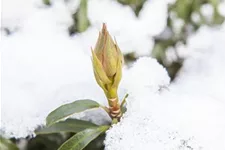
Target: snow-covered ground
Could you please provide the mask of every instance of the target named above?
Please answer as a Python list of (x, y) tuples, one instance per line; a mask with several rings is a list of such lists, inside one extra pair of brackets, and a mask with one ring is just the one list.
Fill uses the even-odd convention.
[[(150, 60), (138, 61), (133, 66), (134, 71), (128, 74), (137, 74), (129, 79), (131, 85), (126, 87), (131, 96), (129, 99), (128, 111), (121, 122), (108, 131), (107, 137), (105, 142), (107, 150), (154, 149), (160, 150), (164, 149), (168, 150), (175, 149), (200, 149), (209, 150), (216, 149), (221, 150), (225, 149), (225, 96), (224, 92), (225, 86), (225, 63), (224, 59), (225, 55), (224, 49), (225, 45), (224, 41), (225, 37), (225, 23), (221, 28), (215, 29), (207, 27), (203, 27), (194, 35), (189, 38), (187, 46), (182, 50), (189, 51), (190, 56), (186, 60), (182, 69), (176, 81), (167, 87), (167, 75), (157, 69), (159, 65), (151, 66)], [(144, 84), (136, 86), (133, 80), (139, 80)], [(153, 89), (152, 86), (165, 87), (161, 90)], [(133, 90), (133, 87), (137, 87), (137, 91)], [(154, 81), (159, 82), (151, 82), (149, 78)], [(140, 91), (140, 87), (145, 88)], [(145, 70), (144, 72), (139, 70)]]
[[(25, 137), (33, 132), (37, 126), (45, 123), (45, 118), (50, 111), (63, 104), (79, 99), (88, 98), (96, 100), (100, 103), (107, 105), (103, 92), (97, 85), (93, 76), (90, 55), (90, 47), (95, 45), (102, 22), (106, 22), (110, 33), (115, 37), (123, 53), (135, 51), (137, 55), (141, 56), (149, 53), (154, 44), (152, 36), (160, 34), (166, 26), (167, 8), (168, 1), (158, 0), (148, 1), (140, 13), (140, 17), (136, 18), (131, 9), (112, 0), (88, 0), (88, 15), (91, 25), (86, 31), (73, 37), (68, 36), (67, 29), (72, 23), (71, 14), (77, 6), (79, 0), (66, 4), (59, 0), (54, 0), (52, 7), (48, 8), (36, 0), (20, 0), (17, 5), (22, 7), (14, 7), (13, 0), (3, 0), (2, 26), (8, 28), (14, 32), (8, 36), (2, 31), (1, 47), (2, 59), (2, 102), (1, 110), (2, 114), (1, 127), (2, 134), (11, 137)], [(128, 105), (128, 110), (121, 122), (110, 129), (107, 133), (105, 144), (107, 150), (153, 149), (158, 150), (166, 149), (170, 150), (182, 149), (225, 150), (225, 96), (224, 92), (225, 86), (225, 41), (225, 23), (221, 27), (217, 28), (202, 27), (197, 33), (189, 37), (187, 45), (178, 49), (180, 53), (187, 53), (188, 56), (176, 81), (169, 86), (170, 80), (165, 69), (154, 59), (146, 57), (140, 59), (130, 68), (124, 68), (124, 73), (119, 92), (121, 98), (129, 92)]]

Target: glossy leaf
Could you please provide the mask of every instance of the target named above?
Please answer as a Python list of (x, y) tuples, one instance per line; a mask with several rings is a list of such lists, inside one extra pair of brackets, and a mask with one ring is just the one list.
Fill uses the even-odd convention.
[(37, 135), (40, 134), (48, 134), (62, 132), (71, 132), (75, 133), (79, 132), (88, 128), (95, 127), (97, 127), (97, 125), (90, 122), (76, 119), (67, 119), (67, 120), (53, 124), (53, 125), (45, 127), (41, 129), (36, 130), (35, 132)]
[(109, 127), (110, 126), (99, 126), (101, 127), (96, 127), (87, 129), (80, 132), (76, 134), (68, 140), (63, 144), (62, 145), (58, 150), (81, 150), (85, 147), (93, 140), (99, 136), (100, 134), (105, 132)]
[(19, 150), (16, 145), (9, 140), (4, 138), (1, 136), (0, 137), (0, 149), (3, 150)]
[(79, 113), (89, 109), (96, 108), (100, 106), (98, 103), (92, 100), (77, 100), (77, 101), (67, 104), (63, 105), (59, 107), (53, 111), (47, 116), (46, 121), (47, 126), (49, 126), (61, 120), (74, 114), (75, 113)]

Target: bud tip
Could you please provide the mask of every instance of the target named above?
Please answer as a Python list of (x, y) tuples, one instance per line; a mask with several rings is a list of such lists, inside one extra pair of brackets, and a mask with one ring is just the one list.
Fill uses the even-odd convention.
[(107, 28), (105, 23), (103, 23), (102, 30), (103, 33), (107, 32)]

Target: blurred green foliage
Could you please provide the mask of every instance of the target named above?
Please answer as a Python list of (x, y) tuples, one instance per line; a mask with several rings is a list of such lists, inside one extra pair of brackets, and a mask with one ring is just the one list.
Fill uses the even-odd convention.
[(19, 150), (17, 146), (10, 140), (3, 138), (0, 134), (0, 150)]
[[(66, 133), (61, 134), (55, 133), (53, 134), (38, 135), (34, 138), (29, 138), (27, 146), (28, 147), (24, 150), (56, 150), (67, 140), (75, 134), (73, 133)], [(84, 149), (85, 150), (104, 150), (104, 145), (103, 143), (105, 138), (105, 134), (101, 135), (87, 145)]]
[(72, 35), (76, 33), (76, 32), (81, 33), (79, 32), (84, 32), (90, 25), (90, 23), (88, 19), (87, 12), (87, 0), (81, 0), (80, 3), (80, 5), (78, 9), (72, 16), (72, 17), (74, 21), (73, 25), (70, 28), (69, 26), (69, 31), (70, 35)]
[(49, 5), (50, 6), (51, 5), (51, 1), (49, 0), (42, 0), (45, 5)]
[[(160, 64), (162, 64), (167, 70), (172, 80), (175, 78), (177, 73), (182, 66), (183, 62), (183, 58), (180, 57), (177, 52), (177, 48), (176, 46), (181, 43), (186, 44), (187, 39), (189, 35), (195, 32), (203, 25), (214, 26), (219, 25), (224, 21), (224, 17), (221, 16), (218, 12), (218, 10), (219, 0), (177, 0), (174, 4), (170, 5), (168, 10), (167, 27), (163, 33), (155, 38), (155, 45), (152, 51), (152, 56), (156, 58)], [(204, 14), (202, 14), (201, 8), (206, 4), (212, 6), (213, 10), (212, 18), (210, 19), (209, 20), (210, 16), (204, 16)], [(175, 55), (176, 54), (177, 59), (170, 63), (169, 64), (166, 56), (166, 52), (171, 46), (174, 50)], [(178, 20), (184, 23), (180, 26), (180, 30), (178, 30), (175, 26), (175, 22)], [(195, 22), (193, 19), (193, 15), (195, 15), (199, 16), (199, 21)], [(171, 35), (167, 38), (164, 37), (164, 33), (169, 31)]]
[(27, 150), (57, 150), (62, 143), (66, 141), (65, 140), (69, 137), (69, 134), (63, 134), (53, 133), (55, 134), (39, 135), (38, 135), (34, 138), (26, 138), (28, 139), (28, 143), (26, 149)]
[[(174, 4), (170, 4), (168, 7), (168, 11), (167, 26), (164, 32), (154, 38), (155, 44), (151, 54), (151, 56), (157, 59), (159, 63), (163, 65), (167, 70), (172, 80), (176, 77), (176, 75), (182, 66), (184, 60), (178, 55), (176, 46), (181, 43), (186, 44), (187, 39), (189, 35), (196, 31), (203, 25), (214, 26), (219, 25), (223, 23), (224, 19), (218, 12), (218, 6), (221, 0), (176, 0)], [(143, 5), (146, 0), (116, 0), (125, 5), (129, 5), (134, 11), (137, 16)], [(212, 18), (203, 15), (201, 9), (204, 5), (211, 5), (213, 11)], [(166, 55), (168, 48), (173, 48), (176, 55), (176, 59), (169, 63), (168, 59)], [(125, 60), (128, 64), (137, 59), (134, 52), (129, 54), (125, 55)], [(175, 25), (178, 20), (182, 23), (178, 30)], [(199, 21), (195, 22), (193, 19), (194, 14), (195, 15), (199, 16)], [(167, 37), (168, 32), (170, 36)]]
[(129, 5), (133, 10), (136, 15), (137, 16), (138, 16), (141, 9), (142, 9), (143, 5), (144, 4), (146, 0), (117, 0), (118, 2), (125, 5)]

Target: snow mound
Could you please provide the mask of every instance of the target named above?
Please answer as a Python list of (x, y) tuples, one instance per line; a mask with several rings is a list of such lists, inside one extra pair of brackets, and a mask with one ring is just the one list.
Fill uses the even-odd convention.
[(132, 67), (124, 71), (123, 76), (121, 83), (121, 90), (123, 90), (123, 93), (128, 93), (130, 98), (131, 97), (135, 97), (136, 98), (129, 99), (128, 102), (129, 105), (126, 107), (133, 107), (133, 109), (142, 104), (142, 99), (140, 98), (141, 99), (137, 98), (146, 95), (158, 93), (160, 92), (160, 90), (165, 88), (169, 85), (170, 81), (170, 79), (166, 71), (155, 59), (148, 57), (140, 57), (132, 66)]
[[(188, 135), (180, 135), (178, 128), (174, 123), (170, 124), (168, 118), (172, 116), (176, 118), (176, 113), (174, 114), (180, 106), (176, 104), (178, 97), (173, 102), (170, 95), (162, 94), (167, 93), (170, 80), (166, 71), (156, 60), (148, 57), (144, 57), (137, 60), (131, 68), (125, 72), (124, 79), (128, 81), (122, 81), (122, 87), (125, 85), (127, 92), (130, 94), (127, 100), (127, 111), (121, 122), (113, 126), (107, 133), (105, 142), (106, 150), (126, 150), (135, 149), (133, 150), (141, 149), (146, 150), (150, 148), (153, 149), (187, 149), (191, 148), (200, 149), (201, 147), (195, 139), (194, 136)], [(173, 105), (167, 105), (171, 102)], [(165, 99), (168, 98), (168, 101)], [(165, 107), (169, 106), (169, 108)]]
[(140, 150), (138, 149), (146, 150), (151, 149), (160, 150), (164, 149), (165, 150), (184, 150), (195, 149), (200, 148), (192, 137), (190, 138), (182, 139), (178, 133), (177, 131), (166, 128), (161, 126), (157, 124), (151, 116), (146, 112), (135, 112), (137, 113), (129, 114), (129, 117), (126, 115), (121, 122), (113, 126), (107, 133), (106, 141), (105, 142), (106, 150)]
[[(100, 103), (104, 104), (106, 103), (102, 92), (95, 82), (92, 70), (92, 65), (90, 57), (83, 52), (82, 46), (67, 35), (65, 25), (70, 21), (63, 14), (66, 16), (66, 8), (59, 4), (51, 9), (44, 9), (37, 12), (24, 22), (23, 29), (11, 36), (7, 37), (3, 37), (1, 42), (2, 58), (2, 105), (1, 110), (3, 115), (1, 122), (1, 129), (4, 134), (13, 137), (25, 137), (31, 134), (37, 126), (45, 123), (45, 117), (53, 110), (63, 104), (71, 102), (77, 99), (97, 99)], [(88, 94), (86, 88), (89, 87)]]
[(221, 27), (215, 28), (205, 27), (201, 27), (199, 31), (188, 39), (187, 46), (182, 50), (188, 51), (189, 55), (184, 63), (184, 65), (181, 70), (177, 79), (171, 88), (175, 87), (174, 88), (177, 92), (188, 93), (194, 95), (202, 95), (214, 98), (220, 101), (225, 102), (225, 96), (224, 92), (225, 86), (225, 59), (224, 61), (225, 55), (225, 50), (224, 52), (225, 45), (224, 41), (225, 37), (225, 23)]
[[(225, 119), (225, 115), (224, 92), (223, 94), (225, 80), (224, 67), (225, 66), (224, 59), (224, 52), (225, 44), (223, 40), (225, 35), (224, 24), (218, 28), (202, 27), (198, 32), (189, 38), (187, 46), (181, 48), (189, 51), (189, 56), (185, 62), (176, 82), (171, 85), (167, 86), (168, 81), (165, 76), (163, 77), (156, 65), (148, 70), (142, 69), (146, 67), (149, 61), (139, 60), (131, 69), (137, 76), (130, 74), (130, 84), (135, 83), (132, 87), (128, 86), (132, 94), (128, 99), (128, 110), (121, 122), (113, 126), (107, 133), (105, 144), (107, 150), (132, 149), (141, 149), (146, 150), (151, 149), (155, 149), (159, 150), (164, 149), (168, 150), (191, 149), (197, 150), (201, 149), (208, 150), (214, 149), (221, 150), (225, 149)], [(155, 87), (167, 87), (159, 90), (150, 86), (144, 86), (149, 84), (150, 79), (146, 78), (148, 76), (155, 82)], [(156, 78), (150, 75), (151, 72), (157, 75)], [(142, 61), (147, 64), (140, 65)]]

